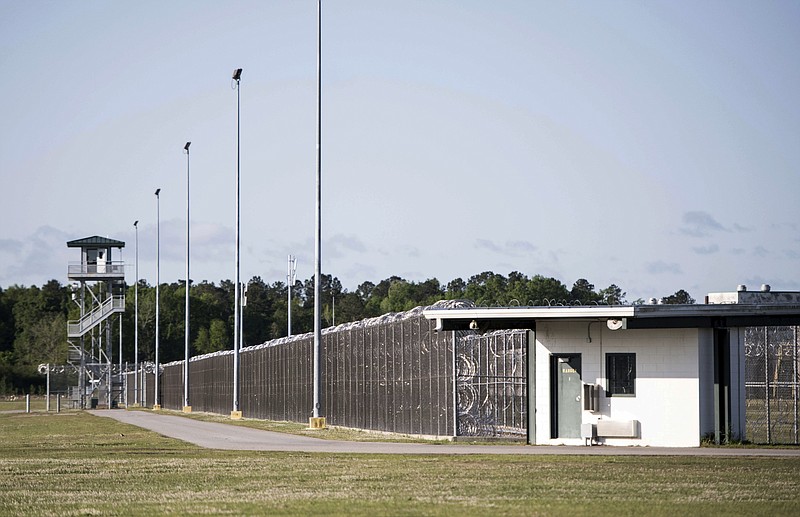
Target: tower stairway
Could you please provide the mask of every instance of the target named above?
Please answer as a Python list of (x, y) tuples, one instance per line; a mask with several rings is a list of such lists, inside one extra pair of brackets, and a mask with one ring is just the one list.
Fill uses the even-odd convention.
[(68, 362), (71, 364), (80, 364), (83, 353), (82, 349), (78, 346), (70, 341), (69, 343), (68, 356)]
[(125, 295), (116, 295), (110, 297), (79, 320), (73, 320), (68, 322), (68, 338), (74, 338), (81, 337), (115, 313), (121, 313), (125, 311)]

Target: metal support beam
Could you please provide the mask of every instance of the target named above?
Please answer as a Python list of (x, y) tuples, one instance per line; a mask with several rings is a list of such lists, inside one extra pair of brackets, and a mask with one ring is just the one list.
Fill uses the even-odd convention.
[(536, 330), (529, 330), (527, 333), (526, 358), (526, 379), (527, 385), (526, 389), (527, 417), (527, 443), (530, 445), (536, 445)]

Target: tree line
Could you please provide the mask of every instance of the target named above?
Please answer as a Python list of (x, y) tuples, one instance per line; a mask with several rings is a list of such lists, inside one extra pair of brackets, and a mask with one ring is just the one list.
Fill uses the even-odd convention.
[[(394, 275), (377, 283), (365, 281), (352, 291), (345, 289), (336, 277), (322, 274), (320, 288), (323, 326), (345, 323), (428, 305), (443, 299), (468, 299), (480, 306), (511, 306), (645, 303), (641, 299), (628, 302), (622, 289), (615, 284), (599, 290), (586, 279), (579, 279), (570, 288), (558, 279), (537, 275), (531, 277), (516, 271), (506, 276), (491, 272), (484, 272), (464, 280), (459, 277), (443, 285), (435, 278), (415, 283)], [(68, 360), (67, 321), (80, 319), (80, 308), (73, 301), (73, 289), (52, 279), (40, 287), (13, 286), (0, 290), (0, 394), (34, 391), (45, 382), (35, 369), (41, 363), (63, 364)], [(224, 279), (217, 285), (211, 282), (192, 283), (190, 290), (190, 339), (192, 356), (232, 348), (234, 320), (234, 283)], [(243, 313), (243, 338), (245, 347), (288, 335), (288, 285), (283, 282), (266, 283), (258, 275), (247, 282), (246, 303)], [(159, 285), (160, 363), (183, 359), (185, 342), (185, 281)], [(139, 361), (154, 361), (156, 289), (141, 279), (138, 286)], [(313, 331), (314, 297), (314, 279), (310, 278), (292, 285), (291, 311), (292, 335)], [(118, 362), (118, 324), (122, 324), (123, 362), (134, 362), (135, 285), (124, 285), (126, 311), (120, 316), (112, 316), (114, 363)], [(683, 289), (661, 299), (661, 303), (694, 303), (694, 299)]]

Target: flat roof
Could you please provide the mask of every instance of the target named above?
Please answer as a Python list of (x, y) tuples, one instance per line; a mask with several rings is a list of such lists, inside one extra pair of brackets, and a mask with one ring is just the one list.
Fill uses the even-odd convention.
[(535, 329), (537, 321), (599, 321), (616, 320), (626, 328), (725, 328), (755, 326), (787, 326), (800, 325), (800, 304), (773, 303), (769, 304), (703, 304), (681, 305), (571, 306), (471, 308), (427, 308), (422, 313), (427, 319), (435, 320), (437, 330), (470, 330), (476, 327), (480, 330), (519, 329)]

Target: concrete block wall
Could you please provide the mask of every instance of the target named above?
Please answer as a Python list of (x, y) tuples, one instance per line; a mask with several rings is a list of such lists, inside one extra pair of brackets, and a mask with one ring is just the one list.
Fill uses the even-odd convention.
[[(553, 354), (578, 353), (582, 355), (582, 382), (601, 385), (600, 408), (598, 412), (582, 411), (582, 423), (595, 423), (600, 419), (623, 420), (636, 420), (640, 422), (640, 438), (600, 438), (601, 442), (611, 445), (652, 446), (698, 446), (700, 442), (700, 374), (699, 370), (700, 344), (699, 329), (631, 330), (610, 331), (602, 322), (559, 322), (538, 324), (536, 334), (536, 442), (540, 444), (583, 444), (583, 439), (551, 438), (550, 358)], [(636, 354), (636, 380), (634, 396), (606, 397), (605, 354), (614, 352), (631, 352)]]

